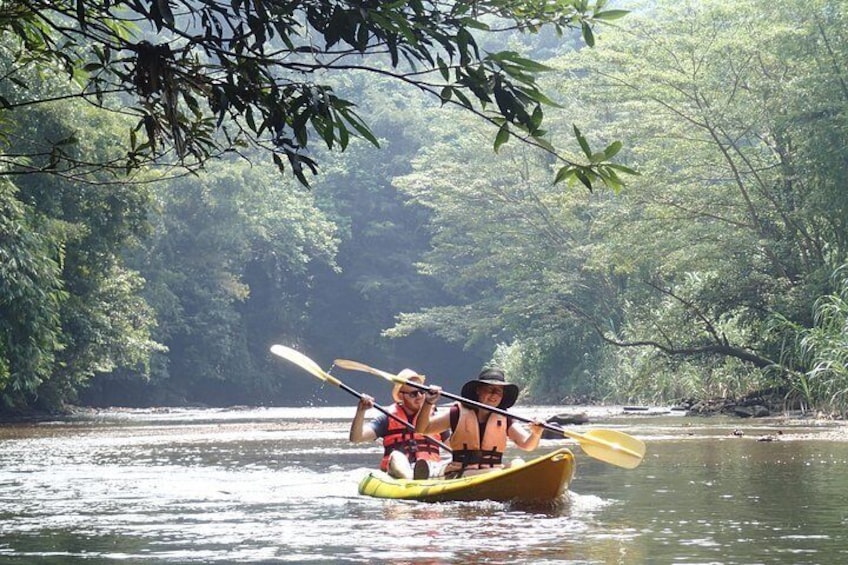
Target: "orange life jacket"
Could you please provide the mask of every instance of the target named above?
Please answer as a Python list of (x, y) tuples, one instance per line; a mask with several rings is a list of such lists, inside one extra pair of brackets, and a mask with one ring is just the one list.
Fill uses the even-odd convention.
[(479, 422), (476, 411), (459, 404), (459, 418), (450, 438), (450, 446), (452, 450), (452, 460), (445, 469), (445, 474), (461, 472), (467, 469), (479, 469), (501, 467), (506, 445), (508, 426), (508, 421), (505, 416), (492, 412), (489, 415), (481, 438)]
[[(380, 470), (387, 471), (389, 456), (392, 451), (400, 451), (406, 454), (411, 464), (420, 459), (425, 459), (431, 461), (440, 461), (440, 450), (437, 443), (425, 438), (437, 439), (436, 436), (415, 433), (410, 428), (389, 416), (387, 433), (383, 438), (384, 454), (380, 466)], [(386, 411), (404, 422), (408, 422), (414, 426), (417, 415), (411, 421), (401, 405), (394, 403)]]

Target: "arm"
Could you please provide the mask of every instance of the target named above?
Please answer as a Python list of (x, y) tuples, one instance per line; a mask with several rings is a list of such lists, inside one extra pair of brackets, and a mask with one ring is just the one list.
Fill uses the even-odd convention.
[(440, 395), (441, 388), (433, 385), (426, 394), (425, 399), (417, 415), (415, 429), (415, 433), (432, 434), (437, 434), (450, 428), (450, 411), (447, 410), (436, 416), (431, 418), (432, 411)]
[(377, 436), (373, 427), (364, 425), (364, 417), (367, 410), (374, 406), (374, 398), (363, 394), (360, 399), (355, 416), (351, 423), (349, 434), (349, 440), (354, 443), (369, 441), (374, 441)]
[(508, 431), (508, 437), (520, 448), (526, 451), (533, 451), (538, 445), (544, 428), (539, 422), (535, 421), (529, 425), (529, 430), (522, 425), (515, 422), (510, 427)]

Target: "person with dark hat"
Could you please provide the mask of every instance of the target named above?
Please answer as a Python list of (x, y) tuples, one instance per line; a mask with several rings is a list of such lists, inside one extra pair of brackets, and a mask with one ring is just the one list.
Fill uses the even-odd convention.
[[(404, 383), (397, 383), (392, 390), (393, 404), (385, 410), (394, 417), (382, 412), (369, 422), (364, 421), (366, 411), (374, 406), (374, 398), (363, 394), (358, 404), (356, 413), (350, 427), (349, 440), (355, 443), (375, 440), (382, 437), (384, 452), (380, 467), (384, 471), (396, 478), (412, 479), (414, 474), (413, 465), (420, 462), (418, 469), (428, 468), (426, 462), (440, 462), (440, 450), (437, 440), (439, 436), (414, 433), (415, 419), (424, 401), (424, 392)], [(425, 377), (410, 369), (404, 369), (397, 375), (402, 379), (423, 384)]]
[[(451, 430), (450, 445), (452, 452), (452, 460), (444, 470), (445, 478), (454, 478), (488, 471), (494, 468), (504, 467), (503, 457), (508, 437), (522, 450), (531, 451), (537, 447), (543, 430), (541, 422), (532, 423), (529, 430), (515, 419), (483, 408), (460, 403), (452, 404), (448, 410), (431, 418), (431, 411), (439, 397), (441, 389), (436, 386), (431, 386), (419, 411), (416, 421), (416, 432), (430, 434)], [(462, 387), (461, 396), (479, 403), (505, 410), (513, 406), (519, 395), (519, 386), (507, 382), (502, 370), (495, 368), (486, 368), (476, 378), (467, 382)], [(517, 459), (506, 466), (518, 464), (521, 460)]]

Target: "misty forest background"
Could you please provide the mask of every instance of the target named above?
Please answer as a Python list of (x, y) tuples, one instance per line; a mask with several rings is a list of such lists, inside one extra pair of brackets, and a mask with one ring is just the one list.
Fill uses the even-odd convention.
[[(551, 67), (539, 80), (558, 107), (545, 110), (546, 138), (581, 158), (575, 126), (592, 147), (623, 143), (615, 160), (640, 174), (622, 175), (623, 187), (552, 181), (556, 171), (549, 153), (512, 139), (493, 150), (496, 127), (388, 77), (352, 70), (323, 78), (356, 106), (381, 148), (356, 137), (343, 153), (310, 146), (321, 167), (307, 187), (256, 153), (224, 154), (193, 173), (152, 167), (123, 180), (93, 171), (87, 179), (21, 168), (15, 154), (49, 163), (59, 140), (69, 140), (63, 150), (101, 163), (124, 156), (129, 118), (73, 98), (1, 109), (3, 159), (0, 175), (0, 413), (61, 409), (69, 405), (294, 405), (351, 403), (351, 398), (268, 353), (274, 342), (295, 347), (329, 370), (333, 358), (354, 359), (390, 372), (410, 366), (454, 392), (486, 363), (497, 363), (523, 388), (524, 401), (548, 404), (574, 401), (662, 403), (688, 398), (731, 397), (774, 387), (789, 405), (844, 416), (848, 402), (848, 189), (848, 23), (844, 1), (658, 1), (640, 5), (618, 4), (632, 13), (596, 30), (591, 48), (575, 33), (504, 34), (478, 39), (485, 51), (507, 50)], [(47, 98), (68, 89), (65, 74), (23, 64), (5, 40), (0, 52), (7, 78), (14, 64), (18, 79), (0, 81), (2, 100), (17, 100), (24, 85)], [(336, 369), (332, 373), (360, 391), (389, 400), (385, 381)]]

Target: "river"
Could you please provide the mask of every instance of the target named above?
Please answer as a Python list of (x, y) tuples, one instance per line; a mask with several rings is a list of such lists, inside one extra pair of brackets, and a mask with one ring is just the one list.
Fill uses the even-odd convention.
[[(316, 408), (103, 410), (51, 422), (0, 425), (0, 564), (309, 563), (463, 564), (467, 563), (658, 564), (831, 564), (848, 562), (848, 438), (844, 424), (775, 419), (753, 421), (717, 418), (692, 418), (670, 414), (625, 415), (617, 408), (588, 408), (591, 423), (571, 429), (613, 428), (637, 436), (648, 444), (643, 465), (630, 471), (591, 459), (571, 440), (543, 440), (537, 455), (566, 444), (576, 452), (578, 470), (568, 493), (555, 507), (519, 508), (495, 502), (434, 504), (371, 499), (357, 494), (357, 482), (380, 458), (377, 444), (349, 445), (346, 428), (354, 406)], [(545, 417), (577, 408), (523, 406), (516, 413), (530, 417)]]

